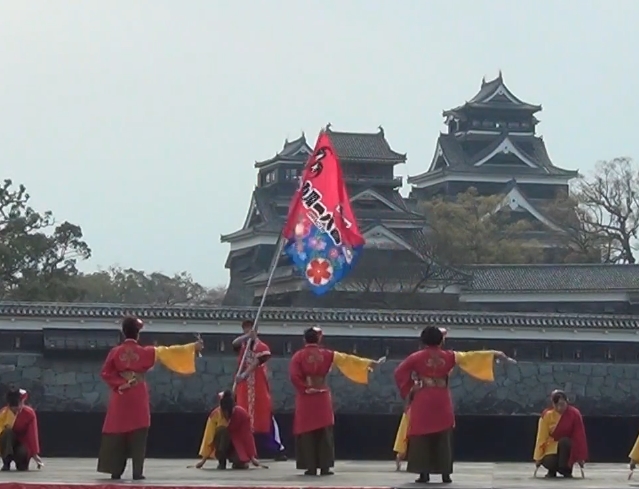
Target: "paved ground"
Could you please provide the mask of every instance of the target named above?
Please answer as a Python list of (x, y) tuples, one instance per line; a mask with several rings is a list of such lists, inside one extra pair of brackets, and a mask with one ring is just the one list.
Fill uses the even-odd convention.
[[(394, 462), (357, 462), (341, 461), (336, 464), (334, 476), (310, 478), (299, 475), (292, 462), (269, 463), (269, 469), (253, 469), (246, 471), (217, 471), (213, 462), (210, 467), (200, 470), (186, 467), (195, 460), (172, 460), (148, 459), (146, 465), (146, 486), (215, 487), (245, 487), (300, 488), (314, 487), (349, 488), (353, 487), (388, 488), (418, 488), (424, 486), (413, 483), (415, 475), (395, 472)], [(627, 481), (628, 467), (622, 464), (593, 464), (586, 467), (586, 479), (579, 479), (578, 469), (575, 480), (557, 480), (533, 479), (533, 464), (483, 463), (459, 463), (455, 465), (454, 483), (444, 487), (476, 489), (521, 489), (566, 487), (584, 489), (609, 489), (639, 487), (639, 471), (633, 480)], [(46, 466), (40, 471), (33, 470), (28, 473), (0, 473), (0, 489), (4, 483), (21, 483), (28, 489), (28, 485), (63, 484), (102, 484), (112, 482), (95, 471), (96, 459), (45, 459)], [(438, 477), (434, 476), (432, 480), (440, 486)], [(129, 480), (127, 486), (133, 486)]]

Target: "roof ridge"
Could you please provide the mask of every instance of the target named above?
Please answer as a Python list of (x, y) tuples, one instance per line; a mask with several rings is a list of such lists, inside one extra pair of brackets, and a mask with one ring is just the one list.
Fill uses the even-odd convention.
[(477, 264), (467, 265), (464, 267), (473, 268), (526, 268), (530, 269), (539, 268), (558, 268), (562, 267), (573, 268), (593, 268), (597, 267), (608, 268), (639, 268), (639, 264), (621, 264), (599, 263), (561, 263), (557, 264), (547, 263), (539, 263), (537, 264)]

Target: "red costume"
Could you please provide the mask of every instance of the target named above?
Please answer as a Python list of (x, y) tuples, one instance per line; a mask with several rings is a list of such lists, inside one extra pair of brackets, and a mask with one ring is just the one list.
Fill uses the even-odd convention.
[(582, 417), (579, 410), (575, 407), (568, 404), (561, 414), (553, 408), (549, 408), (543, 411), (538, 424), (538, 430), (534, 456), (535, 461), (540, 463), (545, 455), (556, 455), (558, 451), (558, 443), (563, 439), (570, 439), (570, 455), (568, 459), (568, 469), (578, 462), (585, 462), (588, 458), (588, 449), (585, 428)]
[(10, 465), (14, 463), (18, 471), (25, 471), (29, 469), (29, 462), (33, 457), (40, 467), (39, 454), (40, 450), (39, 441), (37, 415), (31, 407), (24, 405), (27, 394), (25, 390), (21, 389), (18, 391), (12, 390), (7, 393), (7, 405), (0, 410), (0, 454), (2, 458), (2, 471), (10, 470)]
[(588, 452), (585, 428), (580, 411), (572, 405), (568, 405), (566, 409), (562, 414), (560, 419), (551, 436), (557, 441), (565, 437), (569, 438), (572, 442), (570, 460), (571, 466), (578, 462), (585, 462), (588, 458)]
[(156, 358), (156, 348), (152, 346), (140, 346), (136, 340), (127, 339), (120, 345), (112, 349), (109, 353), (101, 371), (101, 377), (112, 391), (110, 397), (102, 432), (106, 434), (118, 434), (130, 432), (150, 426), (150, 412), (148, 386), (144, 380), (138, 382), (130, 388), (122, 391), (117, 390), (127, 382), (125, 372), (131, 372), (137, 374), (144, 374), (154, 366)]
[(401, 397), (406, 399), (414, 385), (414, 381), (411, 375), (415, 373), (419, 379), (430, 379), (434, 383), (441, 382), (441, 386), (426, 386), (415, 391), (411, 406), (410, 413), (416, 414), (410, 417), (410, 422), (408, 426), (408, 436), (422, 435), (440, 432), (454, 427), (455, 421), (451, 393), (445, 380), (456, 365), (455, 352), (437, 347), (428, 347), (412, 354), (399, 365), (395, 372), (395, 379), (400, 391)]
[(12, 428), (17, 441), (26, 448), (28, 458), (30, 459), (34, 456), (40, 453), (37, 416), (34, 410), (28, 406), (22, 406), (15, 418)]
[[(334, 357), (334, 352), (314, 344), (307, 344), (292, 356), (289, 367), (290, 378), (295, 390), (295, 409), (293, 431), (294, 435), (298, 435), (334, 425), (334, 417), (331, 394), (325, 382), (325, 378), (332, 366)], [(308, 388), (320, 389), (322, 392), (308, 393)]]
[(245, 341), (241, 346), (239, 352), (239, 362), (241, 362), (248, 345), (253, 345), (247, 352), (241, 373), (249, 372), (247, 378), (237, 382), (236, 393), (237, 404), (248, 412), (251, 422), (251, 430), (255, 433), (270, 433), (271, 429), (272, 405), (266, 362), (272, 356), (269, 347), (259, 339)]
[(451, 436), (455, 421), (452, 399), (448, 383), (449, 375), (456, 365), (477, 379), (489, 381), (494, 380), (493, 363), (497, 351), (458, 352), (442, 349), (445, 331), (430, 325), (422, 331), (421, 338), (424, 348), (410, 355), (396, 368), (394, 376), (402, 398), (406, 399), (412, 393), (412, 399), (407, 415), (408, 419), (407, 436), (408, 440), (407, 459), (408, 463), (407, 471), (420, 474), (417, 482), (422, 483), (429, 482), (431, 474), (440, 474), (443, 482), (448, 483), (452, 481), (450, 477), (453, 471), (453, 460)]
[(126, 338), (122, 344), (111, 349), (102, 368), (101, 377), (111, 390), (110, 396), (102, 432), (102, 439), (98, 461), (98, 472), (111, 474), (112, 479), (120, 479), (125, 469), (128, 457), (132, 458), (133, 480), (142, 480), (148, 429), (150, 425), (150, 415), (149, 394), (145, 375), (157, 361), (176, 373), (190, 374), (195, 372), (195, 353), (199, 343), (167, 347), (161, 346), (142, 346), (138, 344), (139, 332), (144, 323), (136, 318), (128, 317), (122, 321), (122, 330)]
[(251, 421), (248, 412), (240, 406), (235, 406), (231, 418), (228, 423), (228, 431), (235, 454), (240, 462), (247, 463), (256, 458), (257, 454), (254, 438), (251, 431)]

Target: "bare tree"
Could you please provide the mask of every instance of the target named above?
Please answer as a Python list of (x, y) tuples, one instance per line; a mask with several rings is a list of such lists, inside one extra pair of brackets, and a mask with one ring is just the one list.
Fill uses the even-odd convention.
[(588, 235), (602, 243), (602, 257), (605, 262), (634, 264), (636, 260), (634, 254), (637, 248), (636, 240), (639, 227), (639, 172), (631, 159), (624, 157), (598, 163), (594, 175), (590, 178), (580, 179), (576, 186), (575, 197), (579, 205), (579, 217)]

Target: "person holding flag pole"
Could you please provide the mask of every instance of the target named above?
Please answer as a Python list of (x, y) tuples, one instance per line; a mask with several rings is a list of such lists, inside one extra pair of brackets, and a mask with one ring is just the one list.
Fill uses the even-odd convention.
[(272, 356), (268, 345), (258, 338), (253, 321), (247, 320), (242, 323), (243, 334), (232, 341), (233, 348), (240, 353), (240, 359), (243, 359), (242, 370), (237, 370), (235, 392), (237, 400), (237, 405), (245, 409), (249, 414), (251, 422), (251, 429), (254, 435), (258, 453), (267, 453), (272, 454), (275, 461), (284, 461), (288, 459), (284, 453), (284, 448), (279, 439), (279, 428), (272, 412), (272, 403), (266, 363)]
[[(243, 322), (244, 334), (233, 341), (235, 345), (240, 344), (243, 348), (238, 367), (230, 393), (236, 399), (238, 383), (249, 377), (245, 375), (247, 363), (252, 346), (246, 344), (252, 340), (257, 340), (257, 327), (265, 302), (266, 297), (272, 281), (277, 264), (283, 248), (283, 240), (279, 238), (276, 248), (270, 267), (268, 279), (254, 320)], [(212, 428), (211, 416), (208, 417), (203, 436), (203, 442), (200, 451), (201, 461), (190, 467), (201, 469), (214, 451), (215, 436), (210, 434), (215, 431)], [(270, 392), (267, 398), (268, 404), (267, 411), (270, 417)], [(259, 362), (253, 364), (250, 374), (259, 366)], [(269, 468), (261, 464), (254, 459), (256, 465), (262, 468)], [(254, 417), (249, 414), (250, 422), (254, 425)], [(243, 411), (250, 411), (243, 406), (237, 406)], [(248, 389), (247, 391), (246, 402), (248, 405)], [(253, 407), (257, 405), (253, 398)], [(268, 392), (268, 384), (266, 384), (266, 392)]]

